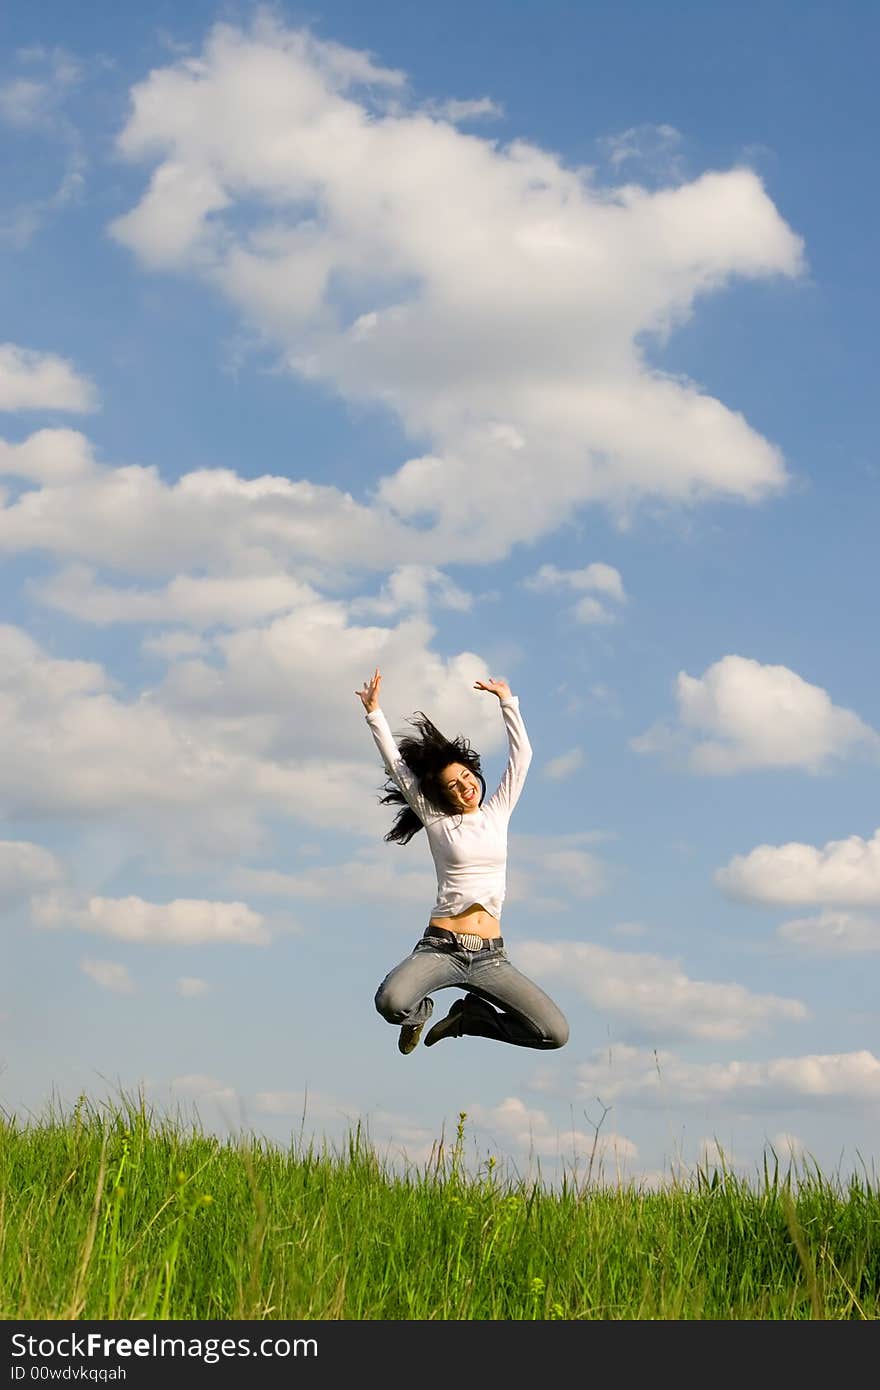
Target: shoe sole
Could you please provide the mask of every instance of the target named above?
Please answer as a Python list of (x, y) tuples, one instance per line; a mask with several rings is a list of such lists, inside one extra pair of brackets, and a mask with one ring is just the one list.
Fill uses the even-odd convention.
[(398, 1041), (398, 1050), (403, 1055), (409, 1055), (417, 1047), (419, 1043), (423, 1025), (419, 1025), (405, 1045), (403, 1043), (401, 1036)]
[[(451, 1007), (448, 1014), (431, 1028), (424, 1041), (424, 1046), (429, 1047), (450, 1036), (457, 1037), (464, 1036), (462, 1016), (467, 1009), (478, 1016), (481, 1010), (495, 1016), (496, 1012), (489, 1003), (473, 993), (469, 993), (461, 999), (456, 1001)], [(455, 1031), (457, 1025), (462, 1031)]]
[(465, 998), (455, 1000), (446, 1016), (435, 1024), (426, 1037), (423, 1045), (430, 1047), (449, 1036), (459, 1037), (463, 1035), (461, 1031), (461, 1016), (465, 1008)]

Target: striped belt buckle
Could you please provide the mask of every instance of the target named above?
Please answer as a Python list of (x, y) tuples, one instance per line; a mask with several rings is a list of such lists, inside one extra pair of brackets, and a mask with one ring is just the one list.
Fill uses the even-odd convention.
[(455, 932), (455, 934), (461, 944), (467, 949), (473, 951), (477, 951), (482, 949), (484, 945), (484, 938), (476, 934)]

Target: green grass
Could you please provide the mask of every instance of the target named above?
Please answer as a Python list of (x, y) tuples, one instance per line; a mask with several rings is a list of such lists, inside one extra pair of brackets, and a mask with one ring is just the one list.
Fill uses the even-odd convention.
[(287, 1150), (250, 1135), (223, 1142), (193, 1126), (155, 1116), (141, 1101), (99, 1106), (82, 1099), (72, 1112), (25, 1123), (8, 1116), (0, 1121), (0, 1318), (9, 1319), (436, 1319), (563, 1320), (702, 1319), (875, 1319), (880, 1313), (880, 1196), (869, 1178), (831, 1182), (814, 1170), (782, 1172), (774, 1162), (753, 1185), (718, 1169), (654, 1191), (565, 1178), (557, 1188), (503, 1179), (491, 1160), (474, 1175), (464, 1172), (464, 1114), (453, 1145), (438, 1144), (433, 1161), (422, 1170), (394, 1171), (356, 1129), (339, 1152), (294, 1143)]

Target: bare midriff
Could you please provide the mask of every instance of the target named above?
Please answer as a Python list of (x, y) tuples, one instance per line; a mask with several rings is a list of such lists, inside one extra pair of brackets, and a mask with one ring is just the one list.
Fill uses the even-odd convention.
[(449, 917), (432, 916), (430, 920), (431, 925), (455, 932), (463, 932), (481, 936), (485, 939), (492, 939), (501, 935), (500, 921), (478, 903), (470, 906), (461, 913)]

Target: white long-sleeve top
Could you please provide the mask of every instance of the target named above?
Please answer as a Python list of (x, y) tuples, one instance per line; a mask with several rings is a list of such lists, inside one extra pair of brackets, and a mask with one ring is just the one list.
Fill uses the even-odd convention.
[(500, 702), (509, 742), (508, 764), (497, 789), (476, 811), (465, 813), (439, 811), (421, 795), (417, 779), (402, 757), (381, 708), (365, 715), (386, 770), (424, 826), (437, 873), (437, 897), (431, 917), (452, 917), (477, 904), (499, 919), (506, 890), (507, 835), (510, 816), (518, 800), (533, 753), (520, 712), (518, 697), (512, 696)]

